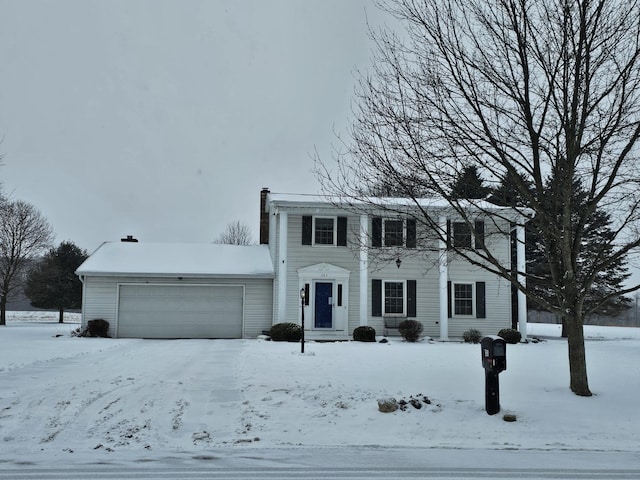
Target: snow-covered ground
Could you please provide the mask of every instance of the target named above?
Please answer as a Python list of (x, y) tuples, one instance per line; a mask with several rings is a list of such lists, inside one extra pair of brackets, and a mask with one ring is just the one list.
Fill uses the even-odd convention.
[[(530, 335), (543, 338), (542, 342), (507, 346), (507, 370), (500, 375), (501, 413), (490, 417), (484, 410), (484, 378), (479, 345), (450, 342), (405, 343), (395, 338), (388, 343), (309, 343), (303, 356), (298, 344), (248, 340), (157, 340), (72, 338), (69, 332), (78, 327), (79, 315), (70, 314), (65, 324), (58, 324), (56, 314), (10, 313), (6, 327), (0, 327), (0, 466), (26, 462), (33, 465), (136, 461), (181, 456), (198, 459), (214, 449), (350, 446), (557, 451), (639, 452), (640, 329), (586, 326), (588, 371), (593, 397), (577, 397), (569, 391), (567, 348), (557, 325), (530, 324)], [(430, 403), (387, 414), (378, 412), (377, 399), (390, 396), (409, 400), (411, 396), (430, 399)], [(517, 415), (517, 422), (504, 422), (503, 412)]]

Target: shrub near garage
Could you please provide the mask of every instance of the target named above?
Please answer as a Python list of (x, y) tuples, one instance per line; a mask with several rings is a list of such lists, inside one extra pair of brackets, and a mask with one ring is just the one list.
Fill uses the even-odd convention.
[(272, 341), (284, 341), (295, 342), (300, 341), (301, 337), (301, 329), (299, 325), (292, 323), (280, 323), (272, 326), (270, 330), (269, 335)]
[(359, 326), (354, 329), (353, 333), (353, 337), (354, 341), (367, 342), (375, 342), (376, 331), (373, 327), (367, 326)]
[(96, 319), (87, 321), (87, 326), (83, 329), (80, 327), (71, 332), (71, 336), (76, 337), (95, 337), (110, 338), (108, 334), (109, 322), (103, 319)]

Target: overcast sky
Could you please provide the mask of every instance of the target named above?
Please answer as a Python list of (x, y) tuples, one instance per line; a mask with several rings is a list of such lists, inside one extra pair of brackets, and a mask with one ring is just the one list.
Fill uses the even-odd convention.
[(131, 234), (146, 242), (210, 242), (235, 219), (249, 225), (257, 238), (260, 188), (267, 187), (276, 192), (317, 193), (319, 184), (311, 172), (314, 148), (328, 160), (336, 132), (345, 132), (351, 113), (355, 69), (368, 69), (372, 46), (367, 34), (367, 17), (373, 25), (385, 20), (368, 0), (174, 0), (0, 0), (0, 131), (3, 160), (0, 176), (4, 192), (38, 206), (55, 230), (57, 243), (68, 239), (91, 252), (103, 242)]

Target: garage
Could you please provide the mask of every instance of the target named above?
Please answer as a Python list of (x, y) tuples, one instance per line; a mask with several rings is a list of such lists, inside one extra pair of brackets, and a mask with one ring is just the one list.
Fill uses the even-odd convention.
[(242, 338), (243, 331), (243, 304), (244, 290), (242, 286), (175, 285), (143, 285), (120, 285), (117, 327), (117, 336), (121, 338)]
[(114, 338), (197, 339), (222, 339), (255, 338), (272, 325), (274, 269), (267, 244), (245, 246), (213, 244), (167, 244), (124, 241), (103, 243), (76, 271), (83, 284), (82, 327), (95, 318), (109, 323), (108, 335)]

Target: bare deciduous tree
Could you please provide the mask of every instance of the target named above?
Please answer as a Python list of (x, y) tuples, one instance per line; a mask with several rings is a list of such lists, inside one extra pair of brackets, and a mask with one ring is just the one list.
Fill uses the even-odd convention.
[[(567, 327), (571, 390), (578, 395), (591, 396), (587, 378), (583, 328), (586, 296), (599, 273), (640, 246), (639, 222), (640, 198), (637, 141), (640, 134), (640, 4), (636, 1), (593, 0), (392, 0), (379, 2), (380, 7), (395, 17), (406, 30), (400, 35), (386, 29), (370, 32), (377, 46), (371, 73), (360, 75), (349, 142), (345, 140), (343, 151), (337, 152), (337, 170), (318, 160), (316, 165), (326, 193), (366, 202), (364, 193), (382, 182), (409, 197), (426, 190), (446, 200), (451, 208), (465, 219), (466, 204), (450, 193), (461, 167), (473, 167), (494, 186), (508, 175), (542, 226), (541, 234), (554, 292), (554, 302), (538, 297), (526, 284), (527, 272), (506, 270), (486, 247), (477, 258), (464, 251), (456, 252), (469, 261), (507, 279), (547, 309), (563, 317)], [(579, 261), (588, 220), (598, 208), (612, 216), (611, 237), (586, 266)], [(587, 196), (579, 206), (572, 202), (572, 184), (578, 180), (584, 187)], [(442, 239), (446, 232), (425, 213), (419, 221)], [(554, 178), (557, 193), (550, 199), (545, 193), (546, 179)], [(624, 294), (639, 288), (633, 286), (610, 295)], [(470, 200), (474, 208), (483, 209), (482, 201)]]
[(251, 245), (255, 243), (252, 236), (250, 228), (239, 221), (236, 221), (228, 224), (225, 231), (218, 236), (214, 243), (236, 245)]
[(31, 204), (21, 201), (5, 200), (0, 200), (0, 325), (6, 325), (6, 305), (11, 294), (17, 289), (23, 286), (26, 272), (24, 270), (28, 262), (34, 259), (50, 246), (53, 239), (52, 229), (42, 214)]

